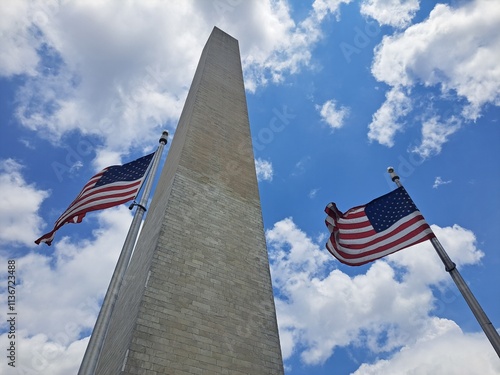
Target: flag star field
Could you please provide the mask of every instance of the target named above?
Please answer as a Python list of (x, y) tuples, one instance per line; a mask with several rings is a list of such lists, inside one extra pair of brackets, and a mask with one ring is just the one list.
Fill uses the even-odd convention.
[(417, 210), (415, 205), (404, 189), (399, 188), (395, 193), (386, 195), (375, 200), (366, 205), (365, 212), (375, 231), (380, 232), (385, 230), (403, 217), (412, 212)]
[(96, 182), (95, 187), (96, 187), (118, 181), (132, 181), (142, 177), (145, 173), (151, 161), (153, 154), (151, 154), (138, 159), (134, 162), (127, 163), (122, 166), (112, 166), (108, 167), (100, 179)]
[[(500, 329), (500, 167), (500, 71), (500, 3), (496, 0), (204, 0), (160, 1), (17, 0), (0, 2), (0, 273), (0, 374), (76, 375), (132, 218), (129, 206), (148, 161), (123, 173), (123, 165), (155, 152), (163, 129), (171, 134), (159, 164), (165, 161), (201, 53), (214, 25), (236, 38), (239, 43), (251, 131), (284, 365), (286, 375), (500, 374), (500, 361), (428, 239), (436, 235), (495, 327)], [(16, 367), (9, 366), (5, 357), (10, 344), (8, 317), (8, 265), (16, 267)], [(51, 230), (64, 212), (65, 216), (50, 246), (33, 242)], [(392, 165), (405, 189), (398, 188), (386, 170)], [(94, 187), (85, 185), (97, 174), (111, 165)], [(89, 194), (70, 206), (84, 189)]]

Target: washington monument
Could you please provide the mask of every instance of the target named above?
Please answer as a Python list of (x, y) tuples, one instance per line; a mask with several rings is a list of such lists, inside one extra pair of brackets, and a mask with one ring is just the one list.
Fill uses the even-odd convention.
[(215, 27), (204, 48), (182, 112), (168, 156), (160, 176), (145, 222), (121, 287), (97, 366), (96, 374), (229, 374), (244, 375), (283, 374), (283, 367), (253, 153), (238, 41)]

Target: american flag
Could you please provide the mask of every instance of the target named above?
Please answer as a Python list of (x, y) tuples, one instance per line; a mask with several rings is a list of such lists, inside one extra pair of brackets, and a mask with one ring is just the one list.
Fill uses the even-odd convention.
[(141, 186), (150, 163), (153, 157), (154, 153), (125, 164), (112, 166), (105, 168), (90, 179), (77, 197), (57, 220), (52, 231), (44, 235), (35, 241), (36, 244), (43, 242), (50, 246), (57, 230), (67, 223), (80, 223), (88, 212), (105, 209), (125, 203), (135, 198)]
[(395, 190), (372, 201), (365, 205), (352, 208), (344, 213), (338, 210), (335, 203), (330, 203), (325, 209), (327, 216), (325, 222), (331, 234), (326, 246), (330, 253), (343, 263), (350, 265), (361, 265), (434, 237), (431, 229), (404, 188), (400, 187)]

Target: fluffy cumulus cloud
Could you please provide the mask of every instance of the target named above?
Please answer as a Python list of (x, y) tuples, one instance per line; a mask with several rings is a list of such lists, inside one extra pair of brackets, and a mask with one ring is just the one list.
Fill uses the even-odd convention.
[[(285, 359), (297, 353), (305, 364), (314, 365), (324, 363), (338, 347), (365, 346), (373, 352), (388, 358), (369, 365), (363, 365), (358, 370), (359, 374), (376, 374), (378, 369), (396, 369), (392, 373), (408, 373), (419, 369), (419, 364), (425, 367), (427, 373), (437, 373), (449, 363), (452, 367), (457, 359), (466, 373), (474, 373), (476, 363), (481, 362), (486, 374), (494, 374), (498, 367), (497, 359), (485, 337), (478, 334), (464, 334), (454, 322), (434, 315), (435, 309), (440, 302), (439, 297), (434, 295), (431, 287), (451, 290), (449, 277), (430, 243), (422, 243), (371, 264), (366, 273), (350, 276), (336, 268), (336, 262), (327, 251), (299, 229), (290, 217), (276, 223), (266, 234), (270, 255), (273, 284), (278, 290), (276, 303), (282, 348)], [(444, 228), (433, 226), (434, 231), (458, 265), (477, 264), (484, 255), (476, 246), (474, 233), (455, 225)], [(424, 359), (430, 347), (447, 354), (439, 361), (404, 361), (413, 350), (418, 351), (418, 358)], [(465, 344), (470, 350), (457, 350), (457, 341)]]
[(255, 159), (255, 165), (257, 177), (258, 181), (272, 181), (273, 175), (273, 167), (271, 162), (260, 158), (256, 158), (258, 159)]
[(374, 19), (382, 25), (387, 25), (399, 28), (405, 27), (409, 25), (415, 14), (419, 9), (419, 0), (364, 0), (361, 5), (361, 13)]
[(349, 108), (342, 106), (338, 107), (338, 106), (335, 100), (328, 100), (322, 105), (316, 105), (316, 109), (319, 111), (322, 121), (326, 123), (333, 129), (337, 129), (342, 127), (346, 118), (349, 114)]
[[(14, 374), (26, 374), (61, 375), (76, 374), (88, 342), (88, 338), (78, 340), (68, 344), (63, 343), (65, 339), (66, 335), (64, 330), (61, 331), (58, 338), (54, 340), (49, 339), (45, 334), (30, 335), (24, 330), (20, 330), (17, 335), (16, 340), (17, 345), (16, 350), (23, 353), (16, 359), (14, 371), (8, 372), (7, 375)], [(7, 338), (7, 333), (0, 336), (0, 341), (5, 342), (9, 342)]]
[[(131, 215), (125, 205), (98, 213), (96, 217), (99, 223), (99, 228), (89, 240), (75, 241), (65, 236), (54, 242), (54, 252), (52, 256), (41, 253), (32, 253), (16, 258), (16, 264), (18, 284), (16, 290), (19, 297), (16, 306), (22, 313), (22, 322), (17, 331), (17, 346), (18, 354), (16, 367), (25, 373), (50, 374), (63, 375), (76, 373), (88, 341), (88, 335), (93, 326), (120, 250), (131, 221)], [(7, 342), (5, 321), (0, 327), (1, 342)], [(0, 301), (6, 301), (7, 297), (5, 289), (0, 295)], [(7, 264), (7, 259), (1, 255), (0, 264)]]
[(434, 117), (423, 123), (422, 128), (422, 140), (420, 145), (411, 150), (420, 156), (424, 159), (440, 153), (442, 148), (442, 145), (447, 142), (448, 138), (461, 127), (461, 122), (453, 116), (445, 122), (439, 122), (437, 117)]
[[(471, 334), (463, 333), (457, 326), (449, 326), (448, 329), (430, 332), (428, 337), (418, 341), (415, 345), (409, 346), (394, 355), (391, 360), (380, 360), (373, 364), (364, 364), (352, 375), (373, 375), (384, 374), (388, 375), (411, 374), (433, 374), (452, 375), (464, 373), (492, 375), (500, 373), (500, 365), (495, 353), (491, 349), (491, 344), (485, 339), (483, 332)], [(453, 361), (443, 360), (443, 358), (449, 358), (449, 345), (453, 341)]]
[[(500, 35), (496, 32), (497, 26), (500, 22), (500, 9), (494, 1), (484, 0), (477, 0), (468, 2), (457, 3), (456, 7), (441, 4), (437, 4), (427, 19), (391, 36), (385, 36), (375, 51), (372, 72), (376, 79), (391, 86), (391, 91), (401, 91), (401, 87), (411, 90), (413, 86), (426, 87), (439, 87), (444, 97), (456, 95), (466, 103), (462, 109), (462, 116), (467, 120), (474, 120), (480, 116), (482, 108), (487, 104), (500, 105), (500, 73), (497, 62), (497, 57), (500, 53)], [(385, 145), (393, 144), (394, 129), (402, 129), (402, 121), (398, 101), (393, 101), (388, 94), (386, 101), (375, 115), (371, 124), (369, 137)], [(457, 130), (448, 126), (444, 132), (443, 127), (427, 126), (424, 136), (430, 141), (431, 146), (418, 150), (425, 154), (437, 151), (450, 133)], [(380, 119), (383, 114), (390, 119), (386, 125)]]
[(185, 98), (204, 43), (215, 25), (237, 38), (240, 44), (246, 87), (250, 92), (269, 82), (281, 82), (287, 74), (293, 74), (310, 64), (312, 47), (321, 39), (321, 22), (330, 14), (338, 14), (338, 6), (351, 0), (328, 1), (316, 0), (309, 15), (298, 24), (293, 21), (287, 0), (219, 1), (189, 0), (180, 2), (148, 1), (130, 1), (125, 7), (121, 1), (102, 2), (81, 0), (56, 2), (20, 0), (0, 3), (0, 42), (4, 47), (0, 62), (0, 75), (7, 77), (19, 76), (26, 82), (17, 94), (17, 117), (23, 125), (56, 142), (66, 133), (77, 130), (84, 134), (97, 135), (103, 144), (96, 148), (96, 169), (105, 163), (101, 158), (103, 149), (115, 154), (115, 160), (133, 148), (140, 148), (145, 139), (155, 139), (163, 126), (174, 128)]
[[(34, 130), (44, 130), (47, 135), (57, 140), (68, 132), (76, 130), (101, 137), (108, 150), (124, 152), (131, 147), (137, 147), (139, 130), (144, 137), (156, 137), (159, 125), (173, 121), (178, 115), (198, 57), (194, 51), (200, 51), (203, 41), (194, 35), (208, 35), (209, 29), (203, 29), (206, 24), (194, 22), (190, 25), (191, 33), (175, 33), (185, 25), (184, 18), (196, 19), (198, 15), (195, 3), (184, 2), (176, 7), (162, 2), (132, 3), (125, 6), (119, 2), (96, 2), (80, 1), (68, 2), (20, 1), (25, 7), (18, 7), (17, 17), (27, 21), (23, 24), (25, 34), (33, 35), (34, 40), (29, 45), (38, 60), (37, 66), (21, 71), (7, 71), (5, 75), (25, 74), (25, 85), (18, 93), (18, 118), (24, 126)], [(20, 47), (14, 44), (10, 53), (15, 54)], [(11, 40), (10, 34), (3, 33), (1, 39)], [(48, 70), (44, 61), (50, 62), (55, 68)], [(192, 44), (192, 49), (183, 48)], [(2, 13), (1, 18), (8, 17)]]
[(464, 3), (461, 7), (453, 8), (443, 4), (437, 4), (426, 20), (410, 27), (402, 33), (386, 37), (376, 51), (372, 72), (377, 79), (393, 86), (401, 85), (410, 86), (417, 84), (428, 86), (439, 85), (444, 93), (454, 91), (469, 102), (468, 113), (472, 119), (477, 117), (482, 106), (487, 103), (500, 105), (500, 72), (497, 66), (497, 57), (500, 53), (500, 35), (494, 31), (500, 22), (500, 9), (495, 2), (487, 0), (477, 0)]
[(33, 24), (38, 21), (36, 17), (44, 14), (36, 7), (32, 7), (30, 3), (26, 1), (18, 1), (14, 2), (2, 2), (0, 5), (1, 18), (0, 27), (0, 39), (2, 43), (3, 52), (0, 57), (0, 75), (5, 76), (10, 76), (18, 74), (22, 74), (35, 75), (39, 57), (36, 50), (40, 47), (41, 42), (38, 36), (29, 30)]
[(369, 125), (369, 129), (368, 138), (372, 141), (376, 141), (383, 145), (390, 147), (394, 146), (394, 138), (397, 132), (402, 130), (403, 127), (400, 119), (408, 114), (412, 108), (412, 104), (407, 95), (401, 87), (393, 87), (386, 95), (386, 100), (373, 116), (372, 121)]
[(40, 234), (43, 225), (43, 221), (37, 213), (43, 200), (48, 197), (49, 193), (43, 190), (38, 190), (35, 185), (30, 184), (26, 181), (21, 173), (23, 166), (11, 158), (4, 160), (0, 160), (0, 191), (5, 192), (0, 207), (0, 243), (4, 244), (17, 245), (34, 246), (33, 240)]

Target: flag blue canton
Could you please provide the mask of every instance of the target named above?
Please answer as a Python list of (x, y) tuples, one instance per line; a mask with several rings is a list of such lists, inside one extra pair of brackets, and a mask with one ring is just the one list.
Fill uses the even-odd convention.
[(399, 188), (368, 203), (365, 208), (365, 213), (374, 229), (377, 232), (381, 232), (387, 229), (404, 217), (417, 210), (416, 206), (404, 188), (405, 187), (399, 187)]
[(133, 181), (138, 179), (142, 177), (145, 173), (149, 165), (154, 154), (150, 154), (140, 158), (134, 161), (121, 165), (117, 165), (108, 167), (102, 176), (94, 186), (97, 187), (120, 181)]

